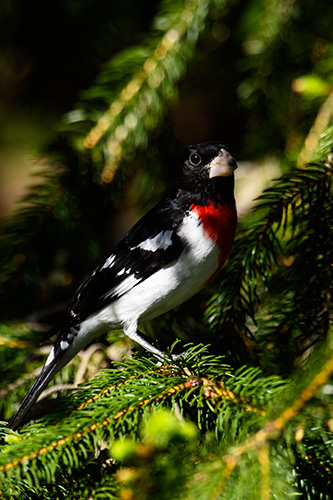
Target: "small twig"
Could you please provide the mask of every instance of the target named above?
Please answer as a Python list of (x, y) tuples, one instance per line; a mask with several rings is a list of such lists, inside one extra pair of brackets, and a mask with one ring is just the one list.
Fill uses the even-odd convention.
[(78, 385), (84, 381), (84, 376), (89, 362), (94, 353), (98, 350), (103, 350), (105, 349), (105, 345), (100, 343), (97, 343), (92, 345), (87, 349), (81, 353), (81, 361), (74, 380), (74, 385)]
[(261, 500), (270, 500), (271, 495), (270, 494), (270, 466), (269, 449), (268, 445), (262, 446), (258, 449), (258, 459), (260, 464), (261, 470)]
[(10, 392), (15, 390), (26, 383), (28, 381), (37, 377), (40, 371), (40, 367), (36, 368), (36, 369), (29, 373), (24, 374), (24, 376), (22, 377), (10, 384), (6, 387), (0, 390), (0, 398), (4, 398)]
[(38, 402), (46, 398), (50, 395), (57, 392), (66, 391), (68, 390), (75, 391), (83, 389), (88, 387), (82, 387), (84, 386), (79, 387), (78, 388), (76, 384), (60, 384), (53, 386), (43, 391), (43, 392), (38, 399)]

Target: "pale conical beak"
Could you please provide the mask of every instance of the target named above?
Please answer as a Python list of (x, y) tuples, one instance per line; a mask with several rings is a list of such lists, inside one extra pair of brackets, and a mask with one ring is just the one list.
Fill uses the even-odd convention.
[(237, 164), (232, 155), (225, 150), (221, 149), (217, 156), (212, 160), (209, 166), (209, 178), (220, 177), (224, 177), (231, 176), (236, 168), (237, 168)]

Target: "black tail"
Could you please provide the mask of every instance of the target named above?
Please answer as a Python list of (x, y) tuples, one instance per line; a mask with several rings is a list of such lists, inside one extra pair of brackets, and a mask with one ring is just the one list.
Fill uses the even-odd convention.
[(45, 388), (57, 372), (71, 360), (75, 353), (71, 354), (70, 349), (64, 350), (59, 349), (56, 345), (53, 349), (47, 361), (33, 385), (26, 395), (17, 412), (10, 420), (8, 424), (10, 428), (15, 429), (19, 426), (24, 418), (36, 401), (41, 393)]
[(19, 426), (23, 419), (29, 411), (51, 379), (58, 370), (57, 364), (53, 361), (48, 365), (43, 367), (41, 372), (27, 394), (26, 395), (17, 412), (10, 420), (8, 424), (10, 428), (15, 429)]

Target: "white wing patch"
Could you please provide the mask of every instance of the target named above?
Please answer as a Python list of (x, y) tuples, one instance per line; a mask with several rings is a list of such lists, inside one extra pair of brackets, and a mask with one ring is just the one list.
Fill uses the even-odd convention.
[(60, 346), (61, 350), (65, 350), (68, 349), (68, 348), (70, 345), (67, 341), (63, 340), (60, 342)]
[(130, 274), (131, 270), (131, 268), (126, 269), (125, 267), (121, 269), (117, 274), (117, 276), (120, 276), (124, 274), (124, 273), (129, 274)]
[(55, 352), (53, 347), (45, 363), (45, 366), (47, 366), (53, 361), (55, 357)]
[(167, 230), (168, 231), (163, 231), (158, 234), (154, 237), (146, 239), (135, 247), (131, 247), (130, 250), (135, 250), (133, 249), (139, 248), (143, 250), (148, 251), (154, 252), (158, 250), (165, 250), (172, 245), (172, 237), (173, 231)]
[(104, 295), (105, 298), (115, 296), (120, 296), (124, 294), (133, 288), (138, 283), (138, 279), (133, 275), (131, 275), (122, 280), (120, 284), (113, 288), (108, 292)]
[(107, 258), (105, 262), (101, 268), (102, 269), (111, 268), (113, 266), (115, 259), (115, 255), (112, 254), (112, 255)]
[(117, 275), (118, 276), (120, 276), (125, 273), (125, 269), (126, 271), (125, 267), (121, 269), (122, 270), (118, 272)]

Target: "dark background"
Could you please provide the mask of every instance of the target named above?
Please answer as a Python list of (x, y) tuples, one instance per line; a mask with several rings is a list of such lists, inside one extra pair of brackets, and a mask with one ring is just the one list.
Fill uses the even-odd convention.
[[(178, 2), (172, 1), (163, 4), (153, 1), (66, 0), (53, 2), (5, 0), (0, 7), (0, 213), (5, 226), (15, 203), (37, 179), (30, 176), (39, 169), (38, 161), (51, 143), (52, 154), (58, 149), (70, 170), (65, 186), (67, 199), (57, 209), (33, 243), (7, 252), (18, 252), (17, 260), (25, 259), (22, 274), (10, 271), (5, 277), (3, 314), (17, 317), (55, 302), (68, 300), (76, 288), (138, 217), (159, 200), (170, 186), (178, 166), (175, 160), (179, 148), (198, 141), (220, 139), (230, 146), (242, 168), (237, 171), (237, 196), (240, 214), (246, 214), (252, 202), (269, 180), (295, 165), (306, 136), (333, 86), (333, 53), (332, 30), (333, 4), (325, 0), (294, 2), (284, 0), (273, 2), (254, 0), (248, 2), (211, 4), (208, 22), (179, 86), (178, 100), (170, 104), (164, 121), (152, 135), (148, 149), (135, 155), (134, 164), (113, 187), (104, 188), (93, 178), (79, 176), (80, 164), (66, 152), (63, 144), (55, 146), (62, 117), (83, 99), (108, 61), (125, 49), (150, 44), (154, 18), (161, 5), (172, 8)], [(12, 233), (22, 234), (28, 229), (23, 226)]]

